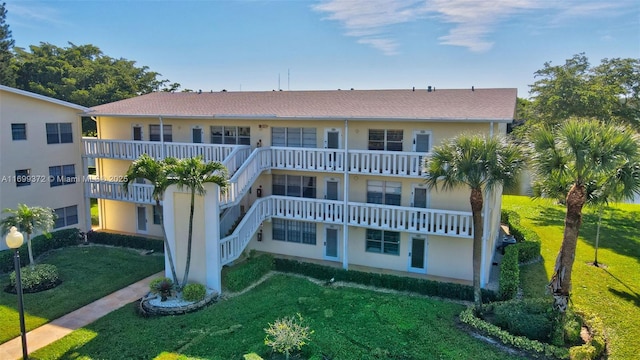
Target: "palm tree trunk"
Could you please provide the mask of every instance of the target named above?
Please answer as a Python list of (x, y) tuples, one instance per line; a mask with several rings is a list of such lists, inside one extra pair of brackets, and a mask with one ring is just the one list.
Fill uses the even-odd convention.
[(166, 231), (164, 224), (164, 220), (162, 212), (158, 210), (160, 210), (160, 201), (156, 199), (156, 211), (158, 211), (158, 215), (160, 220), (160, 224), (162, 229), (165, 249), (168, 258), (170, 269), (174, 283), (177, 287), (179, 285), (176, 271), (170, 246), (167, 236)]
[(481, 189), (473, 188), (471, 191), (470, 200), (473, 222), (473, 276), (474, 298), (475, 309), (477, 314), (481, 314), (482, 310), (481, 308), (482, 302), (480, 278), (481, 268), (482, 248), (483, 226), (482, 212), (483, 206), (483, 195)]
[(29, 262), (31, 268), (34, 268), (35, 264), (33, 256), (31, 241), (31, 234), (29, 233), (27, 233), (27, 246), (28, 250)]
[(594, 266), (599, 267), (598, 258), (598, 253), (599, 241), (601, 225), (604, 208), (605, 207), (601, 206), (599, 208), (598, 218), (597, 229), (595, 244), (595, 256), (593, 264)]
[(572, 282), (571, 283), (572, 267), (575, 259), (575, 255), (579, 230), (582, 220), (582, 208), (586, 201), (586, 193), (584, 185), (578, 184), (574, 184), (569, 191), (566, 200), (566, 206), (565, 227), (562, 244), (556, 262), (554, 272), (548, 286), (554, 298), (554, 308), (562, 313), (567, 309)]
[(192, 241), (193, 225), (194, 211), (195, 193), (195, 189), (191, 189), (191, 201), (190, 208), (189, 227), (188, 236), (187, 253), (187, 257), (186, 262), (185, 271), (182, 283), (179, 288), (183, 288), (187, 284), (191, 258)]

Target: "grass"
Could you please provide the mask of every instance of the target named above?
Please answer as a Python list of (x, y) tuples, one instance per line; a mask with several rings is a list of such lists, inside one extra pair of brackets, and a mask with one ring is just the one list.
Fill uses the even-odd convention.
[(94, 198), (91, 198), (90, 201), (91, 225), (95, 226), (99, 225), (99, 214), (98, 203), (98, 199)]
[(264, 344), (265, 328), (276, 319), (300, 313), (306, 323), (314, 332), (302, 358), (322, 359), (324, 355), (331, 359), (513, 359), (514, 357), (480, 340), (471, 337), (456, 325), (458, 315), (464, 307), (460, 305), (422, 297), (413, 297), (379, 293), (367, 290), (319, 286), (304, 279), (285, 275), (276, 275), (245, 294), (221, 302), (195, 313), (180, 316), (162, 317), (145, 319), (134, 315), (134, 305), (129, 305), (75, 332), (32, 355), (32, 359), (113, 359), (117, 358), (172, 359), (242, 359), (242, 355), (253, 352), (267, 358), (271, 350)]
[[(163, 256), (141, 256), (136, 252), (128, 249), (101, 247), (103, 246), (87, 246), (66, 248), (54, 251), (38, 259), (38, 263), (46, 263), (56, 265), (63, 283), (55, 288), (42, 292), (24, 295), (25, 320), (27, 331), (33, 329), (143, 278), (162, 270), (164, 266)], [(0, 291), (0, 344), (20, 335), (16, 295)], [(5, 274), (0, 277), (0, 284), (2, 289), (9, 284), (9, 275)]]
[[(608, 208), (603, 217), (599, 245), (598, 260), (607, 267), (600, 268), (589, 265), (594, 259), (594, 250), (597, 220), (597, 215), (593, 209), (585, 208), (583, 212), (583, 222), (580, 233), (572, 276), (573, 284), (572, 299), (574, 303), (585, 307), (601, 317), (607, 330), (609, 342), (610, 359), (635, 359), (640, 352), (640, 309), (640, 230), (640, 205), (617, 204)], [(505, 196), (503, 200), (503, 208), (513, 210), (520, 214), (522, 224), (536, 231), (542, 240), (542, 262), (521, 267), (521, 286), (526, 297), (538, 297), (547, 296), (545, 291), (562, 241), (565, 209), (545, 199), (533, 200), (527, 197)]]

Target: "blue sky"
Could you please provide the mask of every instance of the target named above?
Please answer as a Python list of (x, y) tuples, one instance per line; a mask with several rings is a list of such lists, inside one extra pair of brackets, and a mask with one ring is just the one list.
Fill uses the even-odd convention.
[(406, 0), (230, 1), (34, 1), (2, 0), (7, 2), (7, 20), (18, 48), (46, 42), (59, 46), (90, 44), (98, 46), (107, 56), (132, 60), (162, 74), (162, 78), (180, 83), (183, 88), (207, 91), (270, 90), (278, 88), (296, 90), (323, 89), (389, 89), (434, 86), (438, 88), (457, 88), (516, 87), (520, 97), (528, 97), (535, 71), (542, 68), (546, 61), (559, 65), (575, 54), (584, 52), (595, 65), (603, 58), (626, 57), (640, 58), (640, 0), (598, 1), (590, 0)]

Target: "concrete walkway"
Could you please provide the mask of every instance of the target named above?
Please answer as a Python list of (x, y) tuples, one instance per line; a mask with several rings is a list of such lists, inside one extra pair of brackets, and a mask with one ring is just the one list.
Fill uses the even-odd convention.
[[(164, 275), (164, 271), (146, 278), (108, 295), (70, 313), (52, 321), (27, 333), (27, 350), (31, 353), (65, 336), (75, 330), (87, 325), (109, 313), (122, 307), (127, 304), (137, 300), (149, 292), (149, 284), (152, 279)], [(22, 358), (21, 338), (17, 337), (5, 343), (0, 345), (0, 359), (5, 360), (16, 360)]]

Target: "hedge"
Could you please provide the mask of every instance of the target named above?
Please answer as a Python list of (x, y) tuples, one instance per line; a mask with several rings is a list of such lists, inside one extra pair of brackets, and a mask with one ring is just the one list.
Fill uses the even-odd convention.
[(540, 257), (541, 243), (539, 236), (533, 231), (520, 225), (520, 217), (516, 212), (503, 210), (501, 214), (501, 221), (509, 226), (511, 233), (518, 242), (505, 248), (505, 252), (500, 266), (499, 295), (500, 299), (505, 300), (511, 299), (516, 295), (520, 281), (519, 274), (519, 264), (522, 263), (532, 261)]
[[(326, 281), (330, 280), (350, 282), (370, 286), (417, 293), (423, 295), (469, 301), (473, 301), (473, 286), (443, 282), (385, 274), (371, 273), (351, 270), (347, 270), (294, 260), (275, 258), (275, 270), (279, 271), (299, 274)], [(496, 293), (490, 290), (482, 289), (483, 302), (488, 302), (495, 301), (497, 297)]]
[(113, 233), (98, 231), (91, 231), (87, 233), (87, 241), (97, 244), (100, 244), (138, 249), (152, 250), (159, 253), (164, 253), (164, 241), (159, 239), (155, 239), (139, 236)]
[[(69, 229), (65, 229), (52, 232), (46, 235), (39, 235), (32, 238), (31, 241), (34, 258), (48, 251), (65, 247), (77, 245), (80, 241), (79, 231), (76, 227)], [(14, 252), (10, 250), (0, 251), (0, 273), (5, 273), (14, 270), (14, 262), (13, 260)], [(29, 261), (26, 239), (25, 235), (25, 242), (19, 249), (20, 254), (21, 266), (27, 266)]]
[(240, 291), (257, 281), (273, 269), (274, 265), (274, 260), (272, 255), (266, 254), (255, 256), (252, 251), (249, 258), (244, 262), (225, 269), (223, 277), (225, 287), (229, 290), (235, 292)]

